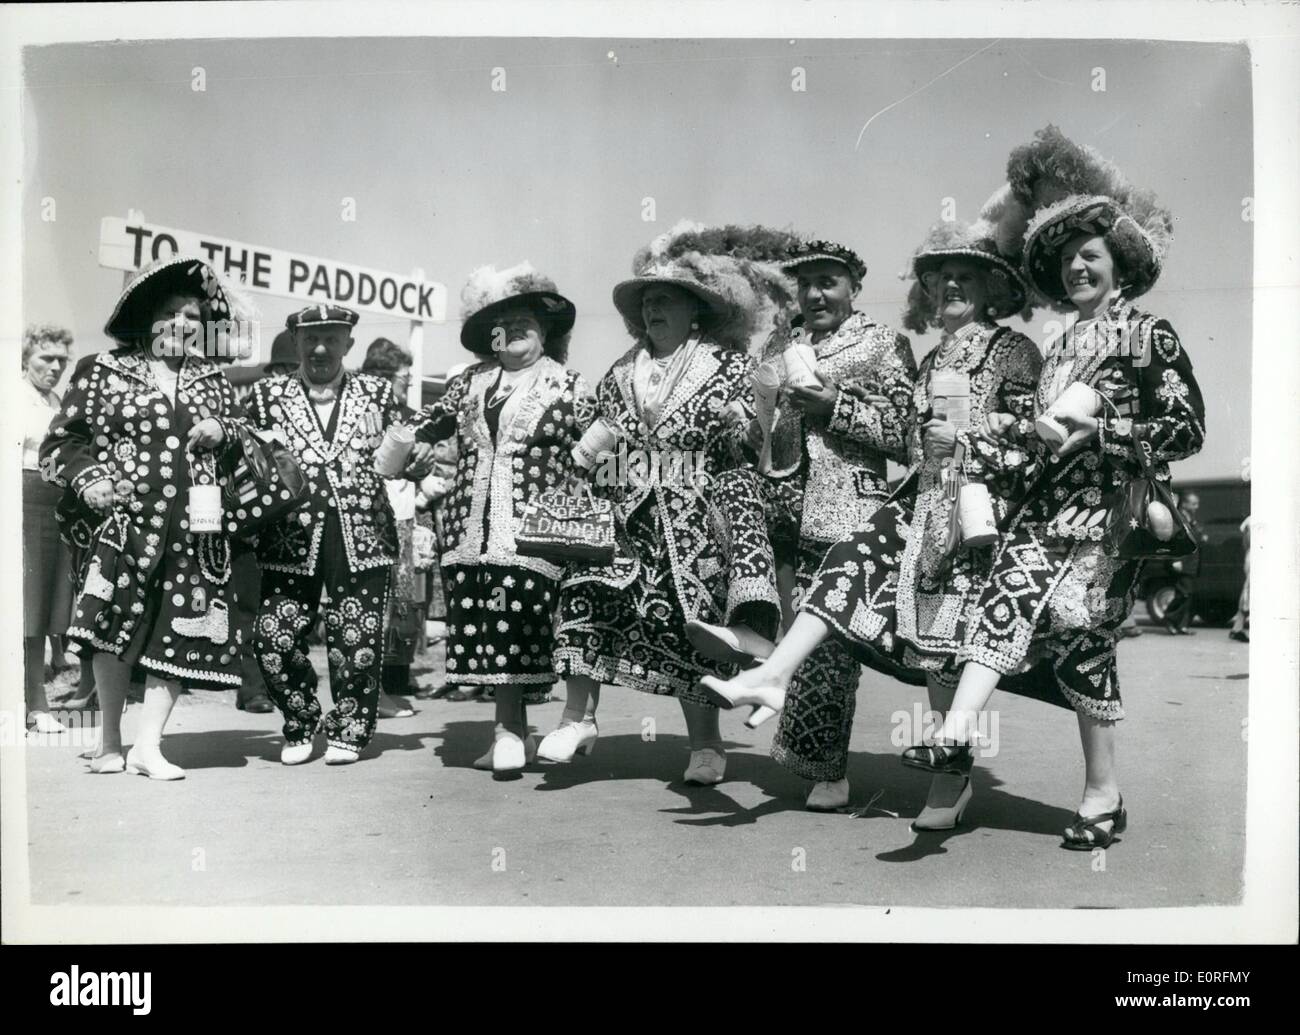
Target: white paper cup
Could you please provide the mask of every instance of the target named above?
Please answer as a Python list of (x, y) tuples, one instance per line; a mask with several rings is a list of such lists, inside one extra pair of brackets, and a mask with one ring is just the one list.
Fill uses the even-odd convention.
[(612, 451), (618, 439), (618, 431), (604, 418), (598, 418), (589, 427), (580, 440), (573, 448), (572, 455), (575, 463), (584, 470), (589, 470), (595, 466), (601, 455)]
[(220, 486), (213, 484), (191, 485), (188, 492), (187, 508), (190, 532), (198, 533), (222, 532), (222, 507)]
[(1039, 436), (1054, 452), (1058, 451), (1070, 434), (1069, 430), (1060, 419), (1063, 415), (1081, 420), (1098, 415), (1101, 405), (1100, 397), (1096, 391), (1082, 382), (1072, 382), (1035, 422), (1035, 429)]
[(405, 425), (395, 424), (389, 427), (374, 455), (374, 471), (383, 477), (392, 478), (399, 476), (404, 469), (415, 442), (415, 432)]

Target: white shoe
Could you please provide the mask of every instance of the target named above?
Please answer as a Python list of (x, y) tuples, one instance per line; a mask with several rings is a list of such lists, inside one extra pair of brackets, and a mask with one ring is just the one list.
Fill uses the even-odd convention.
[(495, 773), (521, 770), (527, 763), (527, 749), (523, 738), (502, 727), (495, 732), (491, 759), (492, 771)]
[(577, 721), (562, 718), (560, 725), (543, 739), (536, 752), (537, 757), (543, 760), (558, 763), (570, 763), (578, 752), (590, 756), (598, 736), (598, 727), (594, 717)]
[(703, 695), (720, 708), (728, 710), (738, 706), (750, 706), (752, 710), (745, 721), (746, 726), (753, 729), (779, 713), (784, 707), (786, 691), (783, 686), (770, 686), (751, 688), (744, 688), (738, 685), (738, 680), (725, 680), (712, 676), (702, 676), (696, 687)]
[(963, 815), (973, 796), (973, 787), (968, 775), (964, 780), (964, 784), (954, 804), (948, 807), (932, 807), (928, 803), (911, 825), (917, 830), (950, 830), (955, 828), (961, 821)]
[(714, 785), (723, 781), (726, 767), (726, 756), (723, 750), (711, 748), (698, 749), (690, 753), (690, 761), (683, 778), (688, 783), (700, 785)]
[(313, 751), (313, 742), (309, 740), (298, 744), (283, 744), (280, 756), (281, 763), (289, 766), (302, 764), (308, 761)]
[(41, 711), (34, 711), (30, 716), (34, 724), (35, 732), (42, 734), (63, 734), (69, 732), (68, 728), (56, 719), (49, 712)]
[[(496, 741), (494, 733), (494, 742), (487, 752), (473, 762), (473, 768), (483, 771), (494, 771), (494, 756), (496, 749)], [(525, 764), (531, 764), (538, 755), (538, 746), (537, 739), (530, 730), (529, 735), (523, 740), (524, 746), (524, 756)]]
[(738, 663), (747, 666), (755, 660), (763, 660), (769, 657), (775, 648), (774, 644), (745, 625), (718, 626), (696, 620), (689, 620), (686, 625), (687, 638), (698, 652), (711, 660), (726, 663)]
[(114, 774), (124, 772), (126, 767), (123, 757), (120, 753), (112, 752), (101, 755), (93, 756), (88, 759), (90, 772), (94, 774)]
[(811, 811), (832, 812), (848, 806), (850, 797), (850, 788), (847, 778), (836, 781), (825, 781), (816, 783), (810, 792), (806, 800), (806, 808)]
[(328, 745), (323, 761), (328, 765), (345, 765), (354, 763), (359, 760), (360, 752), (356, 749), (334, 745)]
[(135, 745), (128, 752), (125, 759), (125, 769), (129, 772), (146, 776), (153, 780), (168, 781), (183, 780), (186, 775), (183, 769), (165, 760), (160, 753), (155, 750), (153, 758), (146, 760), (143, 752), (138, 751)]

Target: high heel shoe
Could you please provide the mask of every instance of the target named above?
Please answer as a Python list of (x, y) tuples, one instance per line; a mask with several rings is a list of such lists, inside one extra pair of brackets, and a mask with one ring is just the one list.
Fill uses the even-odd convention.
[[(1061, 847), (1076, 851), (1090, 851), (1097, 848), (1106, 849), (1116, 840), (1115, 835), (1124, 832), (1127, 826), (1127, 814), (1120, 794), (1117, 808), (1111, 812), (1089, 817), (1085, 817), (1076, 812), (1073, 822), (1066, 829)], [(1110, 821), (1112, 825), (1109, 831), (1100, 829), (1099, 824)]]
[(973, 788), (971, 780), (968, 775), (964, 780), (962, 789), (952, 806), (944, 807), (935, 807), (927, 804), (912, 823), (913, 830), (921, 831), (941, 831), (954, 829), (961, 821), (965, 811), (973, 796)]
[(940, 740), (930, 745), (915, 745), (906, 749), (901, 757), (902, 764), (934, 773), (968, 776), (973, 765), (974, 756), (970, 745)]
[(756, 660), (763, 660), (770, 656), (776, 645), (745, 625), (719, 626), (692, 619), (687, 622), (685, 629), (689, 642), (704, 657), (717, 662), (750, 665)]
[(168, 781), (182, 780), (187, 775), (182, 768), (169, 762), (158, 753), (156, 759), (146, 760), (134, 744), (126, 756), (124, 766), (126, 771), (140, 775), (144, 775), (153, 780)]
[(579, 753), (590, 756), (599, 733), (595, 718), (594, 716), (578, 721), (563, 718), (561, 724), (544, 738), (536, 749), (536, 757), (544, 761), (559, 763), (569, 763)]
[(697, 688), (718, 707), (729, 710), (737, 706), (754, 706), (744, 725), (752, 729), (756, 728), (778, 713), (784, 707), (785, 689), (779, 686), (744, 688), (734, 686), (735, 680), (722, 680), (712, 676), (703, 676), (697, 684)]

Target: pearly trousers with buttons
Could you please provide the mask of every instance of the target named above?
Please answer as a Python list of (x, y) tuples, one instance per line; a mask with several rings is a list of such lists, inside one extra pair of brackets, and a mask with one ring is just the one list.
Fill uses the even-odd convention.
[[(338, 516), (332, 511), (327, 516), (314, 573), (306, 575), (264, 569), (261, 605), (255, 631), (255, 651), (270, 696), (284, 718), (283, 731), (287, 745), (309, 742), (318, 730), (324, 731), (331, 745), (360, 751), (371, 741), (376, 725), (383, 653), (384, 623), (392, 569), (389, 563), (354, 573), (349, 567)], [(308, 638), (319, 613), (323, 613), (330, 687), (334, 705), (325, 715), (317, 695), (318, 677), (308, 653)]]

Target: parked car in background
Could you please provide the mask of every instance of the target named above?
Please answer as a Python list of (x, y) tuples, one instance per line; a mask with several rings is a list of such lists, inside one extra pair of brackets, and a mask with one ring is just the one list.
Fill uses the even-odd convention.
[[(1250, 483), (1237, 478), (1178, 481), (1173, 484), (1175, 494), (1194, 493), (1201, 499), (1197, 519), (1206, 538), (1199, 551), (1199, 568), (1195, 577), (1193, 603), (1195, 615), (1208, 625), (1228, 625), (1235, 614), (1245, 579), (1243, 537), (1240, 526), (1250, 511)], [(1157, 624), (1163, 624), (1178, 574), (1169, 563), (1151, 561), (1145, 566), (1141, 591), (1149, 617)]]

